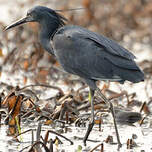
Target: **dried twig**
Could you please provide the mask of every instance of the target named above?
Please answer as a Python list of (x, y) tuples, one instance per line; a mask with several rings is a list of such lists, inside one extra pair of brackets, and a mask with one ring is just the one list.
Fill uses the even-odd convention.
[(34, 85), (29, 85), (25, 86), (22, 88), (19, 89), (22, 90), (23, 90), (28, 87), (37, 87), (38, 86), (50, 88), (57, 90), (63, 95), (64, 95), (64, 93), (62, 89), (58, 87), (50, 85), (42, 84), (36, 84)]
[(70, 142), (71, 145), (73, 145), (73, 142), (71, 140), (64, 136), (54, 131), (50, 130), (47, 131), (50, 133), (52, 133), (65, 139)]
[(101, 143), (96, 146), (91, 150), (88, 152), (93, 152), (95, 150), (99, 147), (101, 146), (101, 152), (103, 152), (103, 143)]
[(36, 141), (38, 142), (35, 142), (29, 150), (28, 152), (33, 152), (33, 148), (36, 146), (41, 144), (44, 148), (46, 152), (50, 152), (50, 151), (44, 143), (40, 141)]

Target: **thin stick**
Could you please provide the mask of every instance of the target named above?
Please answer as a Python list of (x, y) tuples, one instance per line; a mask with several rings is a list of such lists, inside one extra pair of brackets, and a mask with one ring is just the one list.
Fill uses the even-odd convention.
[(18, 152), (23, 152), (23, 151), (31, 146), (31, 145), (24, 147), (23, 149)]
[(103, 147), (103, 143), (101, 143), (96, 146), (91, 150), (88, 152), (93, 152), (95, 150), (99, 147), (101, 147), (99, 146)]
[(28, 87), (37, 87), (38, 86), (50, 88), (57, 90), (63, 95), (64, 95), (64, 93), (62, 89), (58, 87), (50, 85), (40, 84), (37, 84), (33, 85), (28, 85), (22, 88), (19, 89), (22, 90), (23, 90)]
[(47, 131), (50, 133), (52, 133), (65, 139), (71, 143), (72, 146), (73, 144), (73, 142), (69, 139), (66, 137), (54, 131), (50, 130)]
[(16, 138), (21, 135), (33, 130), (34, 129), (29, 129), (25, 131), (18, 134), (19, 135), (14, 136), (14, 138)]
[(50, 151), (44, 143), (40, 141), (38, 141), (34, 143), (28, 152), (33, 152), (33, 148), (36, 146), (41, 144), (44, 148), (46, 152), (50, 152)]

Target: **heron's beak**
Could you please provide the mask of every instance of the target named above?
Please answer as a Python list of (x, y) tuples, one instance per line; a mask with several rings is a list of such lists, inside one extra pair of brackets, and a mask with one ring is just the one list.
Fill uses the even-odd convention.
[(32, 17), (31, 16), (27, 16), (23, 18), (22, 18), (19, 20), (15, 22), (8, 26), (4, 29), (5, 31), (12, 28), (25, 23), (34, 21)]

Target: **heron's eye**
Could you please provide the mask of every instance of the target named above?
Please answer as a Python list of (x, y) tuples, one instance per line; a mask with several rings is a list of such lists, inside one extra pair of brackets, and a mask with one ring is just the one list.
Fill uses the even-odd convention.
[(27, 16), (31, 16), (31, 13), (27, 13)]

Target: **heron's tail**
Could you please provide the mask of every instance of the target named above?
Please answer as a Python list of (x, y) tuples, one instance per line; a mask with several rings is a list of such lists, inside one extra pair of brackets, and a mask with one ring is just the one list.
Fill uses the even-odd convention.
[(129, 69), (121, 69), (120, 71), (120, 67), (117, 72), (117, 73), (122, 79), (122, 81), (125, 80), (123, 81), (127, 80), (131, 82), (136, 83), (143, 81), (144, 81), (144, 74), (140, 69), (136, 70), (131, 69), (133, 70)]

